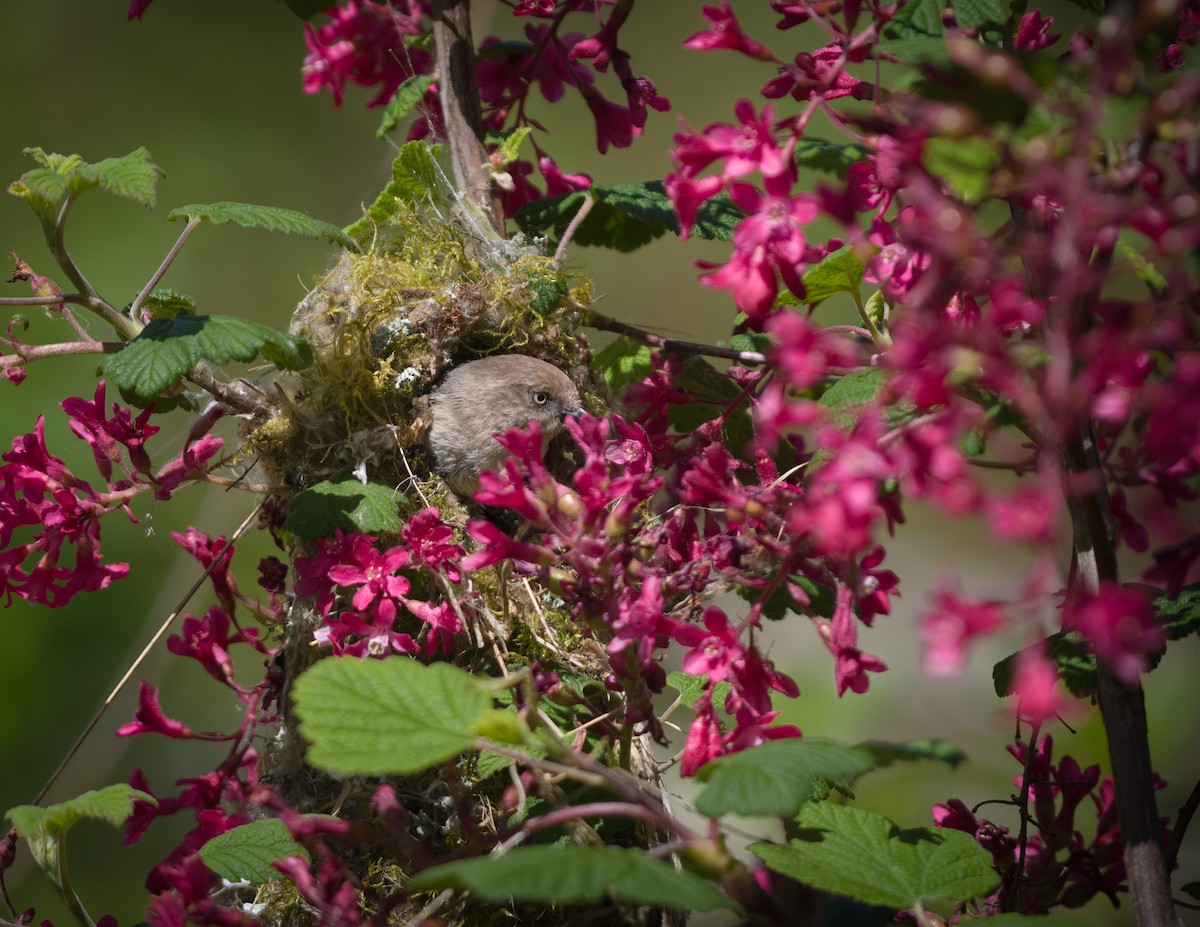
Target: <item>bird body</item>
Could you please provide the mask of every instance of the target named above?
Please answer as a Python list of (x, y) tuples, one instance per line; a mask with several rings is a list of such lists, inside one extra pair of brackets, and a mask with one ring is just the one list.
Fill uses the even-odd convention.
[(532, 420), (539, 423), (545, 440), (551, 439), (562, 427), (565, 416), (583, 414), (577, 387), (561, 369), (534, 357), (504, 353), (461, 364), (451, 370), (430, 397), (432, 421), (425, 442), (434, 459), (433, 467), (454, 491), (469, 496), (478, 486), (478, 474), (484, 470), (500, 470), (508, 453), (494, 438), (510, 428), (525, 428)]

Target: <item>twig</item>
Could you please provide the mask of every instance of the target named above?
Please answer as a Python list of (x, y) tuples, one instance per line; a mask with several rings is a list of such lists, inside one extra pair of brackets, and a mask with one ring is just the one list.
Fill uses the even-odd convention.
[(767, 357), (760, 352), (735, 350), (735, 349), (665, 338), (624, 322), (613, 319), (593, 310), (589, 310), (584, 323), (593, 328), (615, 332), (629, 336), (649, 346), (659, 348), (665, 352), (712, 356), (730, 359), (746, 365), (762, 365), (767, 363)]
[(78, 293), (69, 293), (56, 296), (6, 297), (0, 297), (0, 306), (10, 306), (14, 307), (29, 306), (49, 306), (64, 303), (71, 303), (81, 305), (88, 305), (89, 301), (88, 297)]
[(32, 801), (33, 805), (39, 805), (110, 706), (121, 691), (196, 592), (233, 549), (234, 544), (256, 519), (264, 504), (260, 501), (246, 518), (231, 535), (228, 543), (214, 558), (181, 599), (175, 609), (170, 613), (97, 710), (51, 775)]
[(556, 249), (553, 260), (555, 268), (561, 268), (565, 259), (566, 251), (574, 235), (596, 203), (595, 197), (589, 191), (585, 193), (583, 203), (567, 227)]
[(499, 192), (486, 169), (487, 155), (483, 142), (482, 108), (475, 73), (469, 0), (435, 0), (432, 18), (432, 30), (439, 81), (438, 87), (453, 172), (459, 193), (483, 210), (495, 231), (503, 237), (504, 221)]
[(1166, 867), (1168, 871), (1173, 870), (1187, 829), (1193, 816), (1200, 804), (1200, 781), (1197, 781), (1189, 797), (1180, 810), (1173, 828), (1170, 842), (1167, 849)]
[(128, 311), (128, 316), (136, 321), (143, 305), (169, 268), (194, 230), (203, 220), (196, 216), (188, 222), (179, 237), (133, 302)]

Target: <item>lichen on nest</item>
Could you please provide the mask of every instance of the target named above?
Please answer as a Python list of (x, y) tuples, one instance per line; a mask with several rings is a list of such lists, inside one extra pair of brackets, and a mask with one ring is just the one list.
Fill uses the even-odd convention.
[[(447, 222), (448, 207), (431, 202), (420, 205), (397, 199), (384, 222), (376, 227), (362, 254), (344, 253), (297, 307), (290, 329), (312, 345), (314, 361), (309, 368), (280, 385), (288, 399), (279, 418), (247, 436), (247, 442), (277, 481), (300, 489), (345, 468), (364, 468), (373, 481), (394, 485), (427, 473), (420, 448), (427, 395), (453, 365), (496, 353), (522, 353), (548, 361), (571, 375), (590, 411), (604, 410), (603, 387), (590, 374), (588, 346), (579, 332), (582, 310), (593, 296), (587, 279), (565, 275), (535, 242), (499, 240), (457, 220)], [(405, 462), (396, 451), (413, 450)]]

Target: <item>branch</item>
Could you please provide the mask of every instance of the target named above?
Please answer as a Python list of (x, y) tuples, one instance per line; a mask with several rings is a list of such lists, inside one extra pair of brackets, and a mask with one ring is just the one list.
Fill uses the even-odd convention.
[(763, 353), (751, 351), (740, 351), (735, 349), (665, 338), (634, 326), (608, 317), (593, 310), (589, 310), (584, 320), (584, 324), (597, 329), (615, 332), (631, 337), (638, 341), (651, 347), (656, 347), (668, 353), (696, 354), (732, 359), (742, 364), (756, 366), (766, 364), (768, 360)]
[[(1135, 918), (1137, 927), (1168, 927), (1178, 924), (1171, 897), (1160, 832), (1147, 734), (1148, 729), (1142, 686), (1122, 684), (1104, 661), (1098, 661), (1098, 702), (1107, 735), (1118, 815)], [(1119, 582), (1119, 573), (1108, 524), (1108, 496), (1089, 422), (1069, 437), (1062, 451), (1067, 477), (1067, 499), (1074, 530), (1075, 571), (1070, 585), (1073, 593), (1097, 594), (1102, 581)]]
[(482, 109), (476, 80), (469, 0), (434, 0), (432, 30), (439, 81), (438, 86), (452, 167), (458, 192), (483, 211), (496, 232), (504, 237), (504, 218), (499, 193), (486, 169), (487, 154), (483, 141)]

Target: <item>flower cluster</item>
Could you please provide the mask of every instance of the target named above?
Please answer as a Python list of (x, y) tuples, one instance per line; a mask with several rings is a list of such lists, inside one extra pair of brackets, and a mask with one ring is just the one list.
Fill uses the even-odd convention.
[[(703, 10), (709, 26), (686, 43), (698, 52), (731, 51), (776, 70), (760, 89), (764, 101), (738, 100), (732, 121), (678, 133), (666, 185), (685, 235), (705, 202), (723, 193), (746, 214), (733, 232), (731, 257), (719, 266), (704, 264), (703, 283), (728, 290), (747, 327), (768, 334), (773, 375), (749, 394), (760, 448), (782, 439), (802, 448), (808, 467), (790, 537), (836, 560), (858, 560), (878, 546), (879, 530), (902, 520), (901, 500), (928, 499), (952, 514), (981, 513), (997, 540), (1033, 546), (1035, 571), (1048, 572), (1067, 509), (1058, 465), (1064, 448), (1096, 445), (1093, 469), (1110, 487), (1118, 538), (1145, 550), (1148, 519), (1183, 541), (1158, 550), (1145, 579), (1177, 591), (1195, 572), (1200, 548), (1181, 502), (1195, 498), (1190, 480), (1200, 471), (1200, 430), (1192, 426), (1198, 354), (1192, 324), (1179, 309), (1197, 293), (1195, 274), (1182, 259), (1200, 238), (1195, 164), (1152, 95), (1125, 82), (1136, 48), (1127, 37), (1082, 36), (1062, 50), (1051, 18), (1034, 9), (1015, 25), (1013, 54), (996, 47), (979, 25), (944, 20), (950, 58), (944, 83), (894, 92), (876, 84), (872, 60), (883, 57), (901, 4), (842, 4), (824, 11), (809, 4), (775, 3), (784, 32), (816, 17), (834, 41), (813, 52), (781, 56), (746, 31), (726, 1)], [(1027, 617), (1033, 634), (1058, 624), (1084, 633), (1097, 654), (1124, 682), (1134, 682), (1164, 638), (1147, 599), (1110, 580), (1061, 611), (1020, 602), (975, 601), (943, 589), (923, 625), (927, 667), (938, 674), (961, 670), (969, 643)], [(1141, 94), (1148, 109), (1137, 136), (1156, 140), (1100, 164), (1092, 157), (1106, 130), (1102, 101)], [(838, 294), (849, 294), (861, 324), (819, 326), (816, 320)], [(1043, 667), (1027, 661), (1028, 704), (1051, 705)], [(1200, 92), (1192, 82), (1161, 102), (1173, 114), (1192, 113)], [(978, 479), (977, 463), (1020, 475), (1016, 489), (998, 489)], [(844, 145), (809, 138), (817, 112), (844, 131)], [(844, 160), (841, 180), (813, 182), (804, 169), (828, 170), (832, 152)], [(1033, 71), (1056, 56), (1063, 84), (1039, 85)], [(1083, 474), (1065, 481), (1068, 499), (1092, 492), (1096, 475)], [(817, 219), (837, 222), (837, 238), (812, 240)], [(1180, 36), (1194, 40), (1194, 9), (1180, 13)], [(1005, 448), (998, 461), (981, 459), (988, 447)], [(1133, 277), (1141, 277), (1144, 296), (1130, 295)], [(954, 86), (951, 71), (977, 82)], [(854, 101), (873, 101), (869, 117)]]
[[(628, 147), (644, 130), (648, 109), (667, 111), (670, 105), (649, 79), (633, 72), (629, 54), (619, 46), (619, 37), (630, 12), (626, 4), (609, 11), (591, 0), (558, 0), (554, 2), (522, 2), (515, 7), (512, 15), (533, 20), (525, 25), (525, 42), (489, 36), (480, 43), (477, 77), (487, 130), (506, 134), (525, 127), (539, 133), (545, 129), (528, 111), (533, 89), (547, 102), (558, 103), (569, 89), (579, 94), (594, 120), (598, 151)], [(367, 105), (385, 106), (407, 78), (432, 72), (433, 60), (417, 39), (429, 33), (429, 4), (420, 0), (349, 0), (328, 10), (329, 23), (321, 26), (306, 24), (305, 38), (310, 50), (303, 67), (305, 92), (316, 93), (328, 88), (336, 105), (341, 105), (347, 81), (378, 89)], [(512, 216), (525, 202), (587, 188), (592, 180), (585, 174), (565, 174), (534, 139), (535, 158), (505, 165), (498, 174), (505, 213)], [(437, 84), (428, 90), (409, 138), (436, 137), (442, 133)], [(564, 16), (571, 12), (590, 13), (600, 26), (592, 35), (563, 31)], [(623, 102), (611, 100), (597, 86), (596, 76), (612, 70)], [(535, 169), (541, 174), (546, 189), (539, 189), (530, 178)]]
[[(1096, 764), (1083, 769), (1069, 754), (1054, 762), (1052, 737), (1041, 738), (1032, 750), (1021, 740), (1010, 746), (1009, 751), (1026, 769), (1013, 783), (1020, 794), (1028, 794), (1032, 826), (1022, 847), (1010, 829), (976, 816), (959, 798), (933, 808), (934, 825), (966, 832), (993, 855), (994, 866), (1003, 879), (1000, 888), (981, 904), (980, 914), (987, 915), (1003, 911), (1030, 915), (1044, 914), (1054, 907), (1080, 908), (1098, 894), (1106, 895), (1116, 907), (1119, 893), (1128, 891), (1112, 778), (1102, 777)], [(1096, 814), (1094, 836), (1085, 837), (1076, 818), (1081, 807), (1090, 802)], [(1155, 789), (1161, 789), (1166, 784), (1156, 776)], [(1171, 836), (1162, 820), (1164, 842)]]
[[(134, 418), (130, 409), (113, 403), (110, 416), (105, 409), (105, 384), (101, 380), (91, 401), (72, 397), (60, 404), (69, 417), (71, 430), (91, 448), (105, 487), (99, 490), (71, 471), (64, 461), (50, 453), (44, 440), (45, 416), (39, 416), (34, 432), (15, 438), (0, 467), (0, 592), (9, 603), (14, 595), (31, 602), (54, 607), (63, 606), (77, 594), (102, 589), (128, 574), (128, 564), (101, 562), (100, 519), (119, 510), (136, 522), (129, 506), (134, 497), (148, 490), (164, 500), (187, 479), (203, 478), (208, 463), (222, 447), (221, 439), (207, 435), (188, 445), (177, 458), (155, 471), (144, 444), (159, 428), (149, 423), (152, 407)], [(20, 540), (31, 529), (36, 529), (29, 540)], [(73, 564), (65, 559), (73, 552)]]
[(413, 515), (402, 529), (403, 543), (381, 551), (375, 538), (362, 534), (337, 532), (332, 539), (318, 541), (315, 557), (297, 559), (297, 579), (294, 590), (298, 596), (312, 596), (325, 623), (315, 632), (315, 642), (339, 655), (382, 657), (391, 653), (451, 653), (453, 636), (463, 631), (458, 601), (432, 601), (412, 595), (410, 575), (419, 570), (428, 582), (440, 576), (450, 583), (459, 582), (463, 548), (453, 542), (453, 529), (442, 521), (436, 508), (428, 508)]

